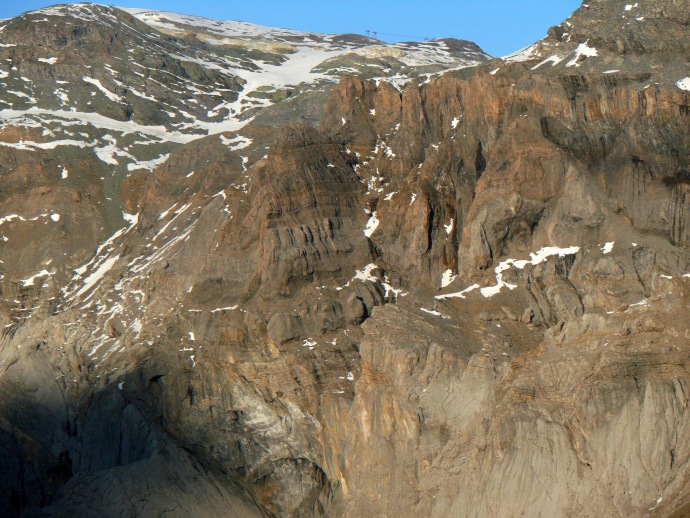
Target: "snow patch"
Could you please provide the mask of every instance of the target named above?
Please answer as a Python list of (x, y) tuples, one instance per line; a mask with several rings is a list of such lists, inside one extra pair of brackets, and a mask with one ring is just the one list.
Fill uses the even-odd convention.
[(465, 299), (465, 295), (475, 290), (480, 288), (480, 284), (474, 284), (459, 292), (452, 293), (441, 295), (436, 296), (435, 298), (441, 300), (452, 298), (456, 298)]
[(535, 43), (516, 52), (502, 58), (505, 61), (510, 63), (515, 62), (522, 62), (531, 60), (539, 57), (538, 48), (537, 44)]
[(146, 170), (153, 171), (157, 167), (162, 164), (166, 162), (170, 156), (170, 154), (164, 154), (155, 159), (147, 161), (136, 162), (127, 164), (128, 171), (142, 170)]
[(310, 338), (308, 338), (303, 341), (302, 347), (308, 347), (310, 351), (311, 350), (312, 350), (318, 345), (316, 341)]
[(63, 105), (68, 104), (69, 102), (69, 98), (67, 92), (62, 89), (55, 89), (53, 92), (58, 98)]
[(449, 269), (443, 272), (441, 279), (441, 288), (444, 288), (448, 286), (452, 283), (453, 283), (457, 276), (453, 275), (453, 270)]
[(363, 268), (363, 270), (356, 270), (355, 277), (354, 275), (353, 280), (357, 279), (363, 282), (367, 281), (378, 282), (378, 278), (377, 278), (370, 274), (374, 270), (378, 269), (377, 265), (373, 263), (370, 263)]
[(138, 214), (128, 214), (124, 212), (122, 214), (124, 219), (130, 226), (131, 227), (137, 224), (139, 218)]
[(211, 311), (211, 313), (219, 313), (221, 312), (234, 310), (238, 308), (238, 305), (233, 305), (235, 306), (230, 306), (221, 308), (217, 308)]
[(384, 282), (381, 283), (381, 286), (385, 289), (384, 296), (387, 299), (391, 293), (396, 301), (398, 296), (405, 296), (408, 294), (401, 289), (397, 289), (388, 283), (388, 279), (386, 275)]
[(85, 293), (95, 286), (112, 267), (117, 261), (119, 257), (112, 257), (107, 259), (101, 264), (97, 270), (84, 280), (83, 286), (76, 294), (74, 298), (78, 298)]
[(649, 509), (649, 511), (653, 511), (663, 500), (663, 496), (660, 496), (656, 501)]
[(544, 65), (550, 62), (552, 63), (552, 66), (554, 66), (561, 62), (565, 59), (564, 57), (560, 57), (556, 55), (552, 55), (531, 68), (531, 70), (535, 70)]
[(221, 135), (220, 139), (222, 143), (230, 148), (230, 151), (235, 151), (243, 149), (249, 146), (253, 142), (252, 139), (239, 135), (229, 139)]
[(420, 310), (421, 311), (434, 316), (438, 316), (445, 319), (449, 319), (451, 317), (446, 316), (435, 310), (431, 310), (424, 308), (419, 308)]
[[(562, 257), (569, 255), (574, 255), (580, 251), (580, 247), (572, 246), (567, 248), (551, 247), (545, 247), (539, 250), (536, 254), (532, 253), (530, 255), (530, 262), (534, 265), (538, 264), (544, 261), (549, 257), (557, 255), (557, 256)], [(523, 270), (524, 265), (520, 266), (518, 263), (522, 264), (522, 261), (514, 261), (515, 266)]]
[[(551, 256), (557, 256), (562, 257), (575, 254), (580, 251), (580, 247), (573, 246), (568, 248), (550, 247), (545, 247), (534, 253), (530, 253), (530, 259), (518, 260), (509, 258), (501, 262), (495, 267), (494, 271), (496, 275), (496, 285), (488, 287), (481, 288), (480, 292), (486, 298), (490, 298), (499, 293), (503, 287), (513, 290), (518, 286), (507, 283), (503, 279), (503, 272), (513, 267), (520, 269), (524, 269), (529, 264), (536, 265), (541, 263)], [(435, 298), (442, 300), (448, 298), (465, 298), (464, 295), (469, 292), (480, 287), (476, 284), (461, 292), (436, 296)]]
[(369, 239), (373, 234), (379, 225), (379, 220), (377, 217), (377, 211), (374, 211), (367, 222), (366, 227), (364, 231), (364, 235)]
[(122, 102), (122, 97), (121, 97), (107, 89), (103, 86), (100, 80), (91, 78), (87, 76), (81, 77), (84, 82), (92, 84), (98, 88), (108, 99), (114, 102)]
[(34, 285), (34, 281), (39, 278), (45, 277), (51, 275), (51, 273), (46, 270), (42, 270), (42, 271), (34, 275), (27, 279), (21, 281), (22, 286), (26, 287)]
[(613, 249), (615, 242), (608, 242), (603, 246), (602, 246), (601, 250), (603, 254), (609, 254)]
[(124, 134), (139, 133), (157, 138), (163, 141), (184, 144), (208, 136), (196, 134), (182, 134), (178, 132), (168, 132), (164, 126), (147, 126), (138, 124), (132, 121), (120, 121), (95, 113), (91, 113), (60, 110), (49, 110), (33, 107), (26, 110), (16, 110), (8, 109), (0, 110), (0, 119), (17, 119), (26, 120), (28, 116), (52, 117), (56, 118), (58, 123), (65, 126), (75, 124), (88, 124), (100, 129), (118, 132)]
[(680, 80), (675, 83), (676, 86), (680, 89), (686, 91), (690, 91), (690, 77), (686, 77), (686, 78)]
[(581, 56), (589, 57), (593, 57), (598, 56), (598, 50), (594, 48), (588, 46), (588, 40), (579, 45), (574, 52), (575, 54), (572, 60), (567, 63), (565, 67), (570, 67), (575, 66), (579, 67), (580, 65), (578, 62)]

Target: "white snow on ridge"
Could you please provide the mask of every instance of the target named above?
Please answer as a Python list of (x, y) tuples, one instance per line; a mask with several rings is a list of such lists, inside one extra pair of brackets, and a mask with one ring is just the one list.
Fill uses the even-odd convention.
[[(473, 59), (476, 55), (479, 59), (481, 52), (468, 50), (467, 57), (459, 60), (452, 56), (445, 41), (388, 43), (378, 42), (374, 45), (342, 40), (334, 41), (335, 35), (319, 33), (309, 33), (296, 30), (261, 26), (239, 21), (219, 21), (205, 18), (162, 11), (156, 11), (141, 9), (121, 8), (136, 17), (141, 21), (157, 29), (179, 32), (186, 32), (191, 27), (199, 29), (201, 39), (211, 44), (237, 44), (243, 41), (257, 45), (265, 44), (269, 49), (273, 44), (277, 53), (295, 50), (298, 55), (310, 50), (324, 52), (326, 48), (338, 53), (352, 52), (375, 57), (382, 55), (387, 55), (395, 57), (408, 66), (421, 66), (439, 64), (448, 66), (461, 62), (466, 67), (480, 62)], [(209, 37), (208, 33), (218, 37)], [(324, 56), (321, 61), (329, 58)]]
[(101, 84), (100, 80), (95, 79), (85, 76), (81, 78), (85, 82), (92, 84), (98, 88), (108, 99), (114, 102), (122, 102), (123, 98), (107, 89)]
[[(112, 266), (117, 261), (118, 256), (108, 258), (107, 254), (112, 251), (111, 246), (118, 238), (133, 228), (138, 222), (138, 214), (130, 215), (123, 212), (123, 218), (130, 225), (119, 230), (99, 246), (93, 257), (89, 262), (74, 270), (75, 274), (67, 287), (62, 290), (68, 298), (73, 300), (92, 288)], [(84, 273), (91, 267), (95, 267), (96, 271), (83, 281), (81, 289), (74, 288), (70, 290), (71, 285), (79, 280)], [(109, 261), (111, 263), (106, 265)]]
[(79, 123), (91, 125), (97, 128), (118, 132), (124, 134), (139, 133), (158, 138), (162, 141), (180, 143), (184, 144), (206, 136), (207, 135), (196, 135), (182, 134), (178, 132), (170, 132), (163, 126), (147, 126), (138, 124), (132, 121), (120, 121), (95, 113), (78, 112), (55, 110), (47, 110), (33, 107), (27, 110), (18, 110), (6, 109), (0, 110), (0, 120), (21, 119), (31, 115), (42, 116), (50, 116), (67, 121), (75, 121)]
[(235, 151), (243, 149), (247, 147), (252, 144), (252, 139), (239, 135), (229, 139), (221, 135), (220, 139), (222, 143), (230, 148), (230, 151)]
[(538, 46), (536, 43), (534, 43), (512, 54), (502, 57), (503, 60), (510, 63), (515, 62), (522, 62), (531, 60), (539, 57)]
[(568, 248), (550, 247), (545, 247), (534, 253), (530, 253), (530, 260), (522, 260), (508, 259), (500, 263), (495, 269), (497, 285), (483, 288), (480, 291), (484, 297), (489, 298), (499, 293), (504, 286), (511, 290), (515, 289), (518, 286), (507, 283), (503, 279), (503, 272), (514, 266), (521, 270), (528, 264), (537, 265), (544, 261), (549, 257), (553, 256), (557, 256), (561, 257), (576, 254), (581, 248), (573, 246)]
[(296, 52), (288, 55), (282, 64), (276, 65), (264, 62), (256, 63), (261, 67), (257, 70), (249, 70), (228, 64), (224, 67), (217, 64), (188, 56), (178, 55), (172, 56), (184, 61), (193, 62), (210, 69), (241, 78), (245, 83), (237, 98), (234, 102), (222, 102), (209, 111), (209, 117), (218, 114), (223, 110), (227, 110), (229, 115), (225, 120), (218, 122), (196, 121), (183, 129), (204, 130), (208, 135), (226, 132), (235, 132), (253, 119), (240, 120), (238, 116), (248, 109), (269, 105), (273, 102), (268, 99), (259, 99), (250, 95), (261, 88), (270, 87), (277, 89), (293, 87), (303, 83), (312, 83), (322, 80), (336, 82), (339, 78), (321, 73), (311, 72), (315, 67), (327, 60), (347, 52), (347, 50), (327, 50), (323, 47), (299, 47)]
[(565, 59), (564, 57), (560, 57), (556, 55), (553, 55), (548, 57), (536, 65), (531, 68), (531, 70), (535, 70), (544, 65), (547, 63), (551, 62), (553, 67), (554, 66), (561, 62)]
[(176, 30), (181, 30), (174, 23), (201, 28), (221, 36), (230, 37), (255, 38), (260, 37), (276, 39), (285, 37), (292, 38), (298, 38), (304, 41), (304, 37), (308, 37), (312, 34), (295, 30), (267, 27), (239, 21), (219, 21), (201, 17), (162, 11), (155, 11), (146, 9), (119, 7), (117, 8), (129, 13), (150, 26), (157, 28)]
[(361, 271), (357, 269), (355, 275), (352, 280), (361, 280), (362, 282), (369, 281), (374, 282), (378, 282), (378, 278), (377, 278), (370, 274), (374, 270), (378, 269), (378, 266), (374, 263), (370, 263), (364, 267)]
[(128, 90), (133, 94), (146, 100), (152, 101), (154, 102), (158, 102), (157, 99), (144, 93), (137, 90), (131, 86), (127, 86)]
[(686, 78), (680, 80), (675, 83), (676, 86), (680, 89), (686, 91), (690, 91), (690, 77), (686, 77)]
[(372, 274), (373, 271), (380, 268), (374, 263), (370, 263), (361, 270), (355, 270), (355, 275), (346, 284), (335, 288), (338, 292), (339, 291), (349, 286), (353, 281), (358, 280), (362, 282), (371, 282), (380, 283), (383, 288), (384, 288), (385, 292), (384, 296), (387, 297), (392, 294), (394, 298), (408, 295), (401, 289), (397, 289), (390, 285), (388, 278), (384, 276), (384, 280), (382, 281)]
[(54, 149), (63, 146), (70, 146), (84, 148), (90, 145), (82, 141), (68, 139), (66, 140), (61, 140), (49, 142), (20, 141), (19, 143), (12, 143), (0, 141), (0, 145), (6, 147), (10, 147), (23, 150), (33, 151), (37, 149)]
[(127, 165), (127, 169), (130, 171), (147, 169), (145, 170), (153, 171), (157, 167), (162, 164), (166, 162), (170, 155), (171, 154), (163, 154), (157, 158), (147, 161), (137, 162), (131, 163)]
[(579, 44), (574, 53), (575, 54), (572, 60), (567, 63), (565, 67), (570, 67), (574, 66), (579, 67), (580, 65), (578, 62), (581, 56), (589, 57), (593, 57), (598, 56), (598, 50), (594, 48), (588, 47), (588, 40), (583, 43)]
[(128, 214), (124, 212), (121, 214), (123, 215), (123, 219), (129, 224), (130, 228), (136, 225), (138, 222), (139, 217), (138, 214)]
[[(379, 48), (411, 66), (443, 65), (450, 69), (459, 63), (461, 67), (476, 65), (482, 57), (481, 52), (468, 48), (466, 56), (454, 56), (445, 41), (417, 42), (372, 45), (363, 40), (284, 29), (265, 27), (237, 21), (220, 21), (174, 13), (141, 9), (120, 8), (156, 29), (180, 32), (194, 32), (196, 27), (202, 40), (210, 34), (217, 35), (219, 43), (246, 41), (250, 48), (255, 43), (269, 52), (280, 56), (281, 63), (276, 64), (258, 59), (236, 59), (212, 52), (205, 56), (194, 54), (182, 44), (171, 57), (197, 64), (205, 68), (238, 78), (244, 83), (236, 100), (231, 102), (220, 100), (217, 105), (206, 107), (208, 120), (198, 120), (190, 116), (188, 121), (175, 126), (176, 131), (161, 126), (153, 127), (140, 126), (130, 121), (122, 123), (94, 113), (42, 110), (34, 108), (24, 111), (0, 110), (0, 119), (34, 115), (46, 118), (52, 116), (87, 123), (97, 127), (125, 133), (140, 132), (169, 142), (186, 143), (213, 134), (238, 131), (253, 119), (241, 114), (274, 104), (273, 99), (255, 93), (292, 88), (301, 84), (312, 84), (324, 81), (337, 82), (343, 67), (338, 66), (320, 73), (314, 70), (333, 58), (360, 50)], [(67, 16), (102, 22), (113, 17), (107, 6), (67, 5), (35, 11), (46, 15)], [(84, 75), (81, 79), (95, 87), (112, 102), (124, 102), (124, 93), (120, 94), (104, 85), (101, 80)], [(120, 89), (127, 88), (130, 93), (152, 102), (157, 101), (154, 97), (114, 80)], [(70, 102), (67, 92), (59, 88), (53, 92), (65, 107)], [(223, 95), (218, 92), (206, 92), (191, 85), (186, 88), (196, 95)], [(103, 160), (110, 165), (116, 165), (115, 157), (104, 150), (101, 154)], [(409, 77), (381, 77), (394, 85), (398, 79), (408, 81)], [(39, 62), (57, 64), (58, 57), (39, 58)], [(248, 142), (237, 141), (231, 150), (242, 149)], [(147, 38), (158, 38), (157, 33), (140, 35)], [(395, 155), (389, 147), (386, 151), (388, 157), (392, 159)], [(186, 101), (197, 104), (197, 100), (192, 97)], [(384, 70), (380, 73), (384, 76), (391, 71)], [(1, 70), (0, 75), (10, 75)]]
[(117, 166), (119, 163), (115, 156), (121, 156), (136, 161), (135, 157), (119, 148), (117, 141), (111, 135), (106, 135), (105, 138), (108, 142), (104, 147), (95, 147), (94, 150), (99, 159), (108, 164)]
[[(480, 290), (481, 294), (486, 298), (492, 297), (500, 292), (504, 286), (512, 291), (518, 286), (507, 283), (503, 279), (503, 272), (513, 267), (520, 269), (524, 269), (527, 264), (536, 265), (541, 263), (550, 257), (555, 256), (562, 257), (575, 254), (580, 251), (580, 247), (573, 246), (568, 248), (550, 247), (545, 247), (534, 253), (530, 253), (530, 259), (519, 260), (513, 259), (507, 259), (499, 263), (494, 269), (496, 276), (496, 285), (482, 288)], [(477, 283), (460, 292), (440, 295), (434, 298), (441, 300), (451, 298), (459, 298), (464, 299), (466, 294), (480, 287)]]
[(27, 279), (20, 281), (23, 287), (33, 286), (34, 284), (35, 279), (41, 278), (44, 277), (49, 276), (52, 274), (46, 270), (43, 270), (34, 275)]
[(33, 104), (37, 103), (37, 99), (23, 92), (19, 91), (9, 90), (10, 89), (4, 91), (6, 91), (6, 92), (16, 96), (17, 97), (24, 98), (28, 99), (29, 102)]
[[(557, 255), (557, 256), (562, 257), (569, 255), (573, 255), (580, 251), (580, 247), (572, 246), (567, 248), (551, 247), (545, 247), (539, 250), (536, 254), (532, 253), (530, 255), (531, 260), (531, 264), (535, 265), (541, 263), (549, 257)], [(521, 269), (525, 266), (517, 266)]]
[(480, 288), (480, 284), (474, 284), (463, 290), (459, 292), (446, 294), (442, 295), (435, 296), (436, 299), (443, 300), (451, 298), (458, 298), (465, 299), (465, 295), (475, 290)]
[(88, 291), (98, 283), (102, 278), (112, 267), (117, 261), (119, 257), (110, 257), (103, 262), (96, 271), (84, 280), (84, 284), (80, 290), (75, 294), (75, 299), (82, 295)]
[(503, 279), (503, 273), (497, 273), (496, 278), (497, 284), (493, 286), (489, 287), (485, 287), (480, 289), (480, 293), (486, 298), (490, 298), (499, 293), (504, 286), (510, 290), (514, 289), (518, 286), (505, 282)]

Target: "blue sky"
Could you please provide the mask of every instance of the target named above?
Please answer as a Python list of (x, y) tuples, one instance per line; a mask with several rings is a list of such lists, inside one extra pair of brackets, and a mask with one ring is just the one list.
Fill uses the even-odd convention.
[[(559, 23), (581, 4), (580, 0), (354, 0), (336, 2), (325, 0), (246, 0), (239, 2), (216, 0), (115, 0), (115, 5), (173, 11), (224, 20), (240, 20), (263, 25), (315, 32), (364, 34), (364, 30), (377, 31), (379, 39), (387, 41), (416, 40), (427, 38), (453, 37), (473, 41), (493, 56), (501, 56), (519, 49), (543, 37), (550, 26)], [(65, 1), (27, 0), (0, 0), (0, 18), (8, 18), (26, 11)]]

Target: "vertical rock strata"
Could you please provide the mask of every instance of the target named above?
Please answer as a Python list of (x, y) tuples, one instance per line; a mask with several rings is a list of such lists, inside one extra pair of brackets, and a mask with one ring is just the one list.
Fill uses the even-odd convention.
[[(97, 152), (80, 145), (63, 155), (46, 146), (27, 151), (19, 144), (44, 138), (40, 127), (6, 125), (1, 134), (0, 230), (10, 240), (0, 248), (0, 324), (0, 507), (9, 516), (152, 516), (681, 516), (690, 511), (689, 309), (690, 299), (690, 95), (686, 4), (672, 0), (628, 4), (612, 0), (591, 0), (541, 42), (515, 55), (440, 75), (433, 73), (404, 85), (346, 75), (337, 83), (266, 107), (238, 129), (178, 142), (157, 142), (168, 156), (148, 170), (134, 168), (103, 181)], [(328, 93), (320, 123), (305, 117)], [(153, 125), (146, 109), (134, 107), (142, 125)], [(95, 110), (112, 120), (129, 115)], [(371, 48), (375, 56), (400, 53)], [(229, 90), (240, 85), (223, 76)], [(140, 32), (145, 24), (126, 18)]]

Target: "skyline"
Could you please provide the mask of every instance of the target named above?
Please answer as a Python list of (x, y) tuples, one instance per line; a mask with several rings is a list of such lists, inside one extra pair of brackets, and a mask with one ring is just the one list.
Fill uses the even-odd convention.
[[(382, 0), (375, 3), (356, 0), (348, 2), (346, 9), (332, 2), (319, 2), (315, 0), (295, 0), (289, 4), (272, 0), (234, 5), (229, 5), (219, 0), (210, 0), (191, 3), (180, 0), (122, 0), (114, 3), (98, 2), (108, 5), (175, 12), (220, 20), (237, 20), (260, 25), (331, 34), (376, 32), (378, 39), (389, 42), (404, 41), (420, 41), (427, 38), (454, 38), (472, 41), (492, 56), (503, 56), (516, 51), (542, 38), (550, 26), (557, 24), (567, 18), (580, 4), (580, 0), (523, 0), (519, 1), (491, 0), (484, 2), (451, 2), (447, 0), (429, 0), (421, 10), (417, 3), (410, 0), (395, 1)], [(44, 0), (29, 0), (19, 3), (0, 0), (0, 18), (11, 18), (23, 13), (58, 3)]]

